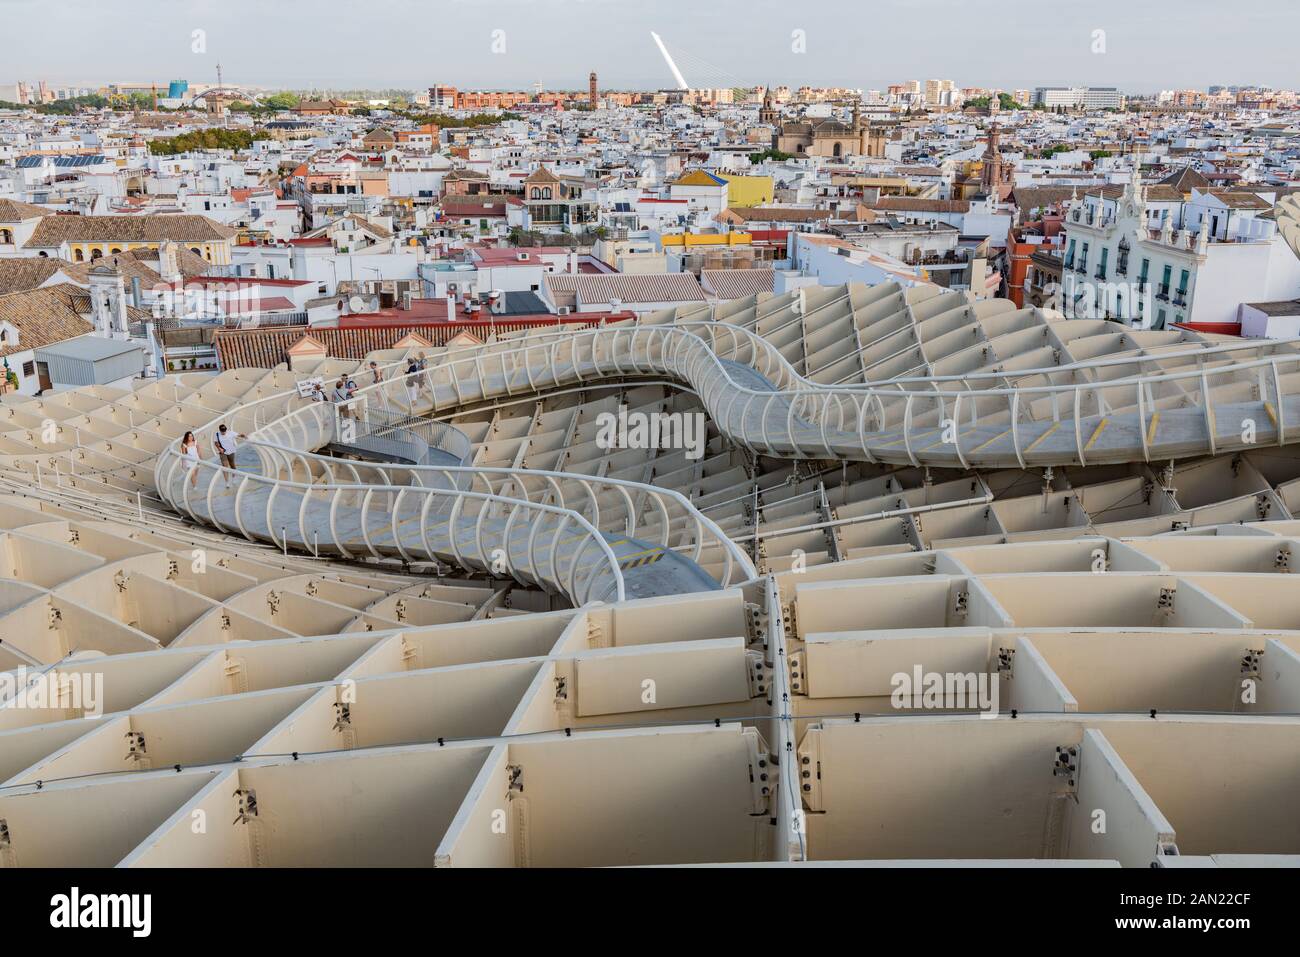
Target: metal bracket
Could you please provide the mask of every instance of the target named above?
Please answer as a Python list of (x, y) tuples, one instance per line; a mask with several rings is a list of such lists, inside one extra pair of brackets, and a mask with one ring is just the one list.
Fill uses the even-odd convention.
[(1157, 604), (1157, 611), (1172, 614), (1175, 608), (1176, 588), (1161, 588), (1159, 594)]
[(350, 730), (352, 725), (350, 711), (350, 703), (342, 702), (335, 702), (333, 706), (336, 713), (336, 720), (333, 726), (333, 730), (338, 731), (343, 731)]
[(1274, 565), (1279, 571), (1286, 572), (1290, 572), (1291, 557), (1291, 553), (1290, 549), (1286, 547), (1281, 547), (1275, 556)]
[(145, 759), (147, 755), (146, 739), (142, 732), (128, 730), (125, 734), (127, 741), (127, 752), (125, 760), (137, 763)]
[(790, 685), (792, 693), (803, 695), (807, 695), (807, 677), (805, 663), (805, 651), (798, 651), (787, 656), (790, 678)]
[(1077, 746), (1061, 747), (1057, 746), (1053, 767), (1053, 777), (1065, 777), (1068, 793), (1077, 795), (1078, 781), (1079, 752)]
[(507, 780), (507, 799), (513, 799), (516, 794), (522, 794), (524, 790), (524, 786), (522, 778), (523, 770), (521, 765), (507, 764), (506, 768)]
[(768, 686), (770, 680), (764, 671), (765, 665), (762, 654), (756, 651), (746, 651), (750, 697), (761, 697), (766, 695)]
[(1242, 657), (1240, 668), (1242, 679), (1253, 679), (1258, 680), (1261, 676), (1261, 658), (1264, 653), (1263, 649), (1251, 649)]
[(953, 613), (956, 618), (965, 618), (968, 613), (968, 604), (969, 594), (968, 590), (963, 589), (956, 593)]
[(822, 775), (820, 756), (820, 726), (814, 725), (808, 729), (798, 749), (796, 762), (799, 790), (805, 805), (810, 812), (822, 812), (820, 784)]
[(998, 648), (997, 653), (997, 663), (996, 672), (999, 676), (1004, 675), (1008, 678), (1014, 678), (1014, 659), (1015, 649), (1009, 648)]
[(259, 816), (259, 809), (256, 795), (253, 789), (241, 788), (232, 793), (238, 800), (238, 814), (232, 824), (250, 823), (251, 819)]
[(748, 627), (747, 644), (761, 642), (766, 646), (768, 631), (768, 622), (767, 615), (761, 605), (756, 603), (746, 603), (746, 618)]

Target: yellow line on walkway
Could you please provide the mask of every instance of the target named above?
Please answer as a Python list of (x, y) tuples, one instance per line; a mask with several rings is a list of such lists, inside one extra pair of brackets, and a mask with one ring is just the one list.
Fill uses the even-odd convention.
[[(898, 445), (904, 444), (907, 440), (905, 436), (874, 447), (878, 449), (886, 449)], [(938, 429), (934, 429), (916, 436), (916, 442), (931, 437), (937, 434), (942, 434), (943, 428)]]
[(1103, 418), (1098, 424), (1084, 447), (1085, 451), (1090, 450), (1108, 424), (1108, 418)]
[(978, 446), (970, 450), (967, 454), (978, 452), (1008, 435), (1012, 430), (1009, 428)]
[(1060, 427), (1060, 423), (1056, 422), (1025, 449), (1026, 452), (1032, 451), (1035, 448)]
[(657, 546), (652, 548), (617, 557), (620, 563), (629, 559), (636, 558), (642, 556), (664, 552), (661, 547)]
[(1156, 434), (1159, 421), (1161, 416), (1161, 412), (1156, 412), (1153, 416), (1151, 420), (1147, 435), (1147, 442), (1148, 446), (1153, 445)]
[(1278, 423), (1276, 412), (1271, 403), (1265, 402), (1264, 405), (1265, 410), (1269, 417), (1274, 427), (1276, 428)]

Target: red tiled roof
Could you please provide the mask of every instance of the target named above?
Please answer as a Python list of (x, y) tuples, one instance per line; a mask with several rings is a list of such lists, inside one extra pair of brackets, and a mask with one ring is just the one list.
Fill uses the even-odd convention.
[(218, 330), (213, 338), (221, 368), (272, 368), (288, 362), (287, 350), (309, 335), (324, 345), (330, 357), (359, 360), (373, 352), (389, 349), (408, 335), (415, 334), (439, 347), (460, 333), (468, 332), (482, 339), (493, 327), (500, 332), (539, 326), (562, 325), (584, 328), (606, 321), (633, 318), (629, 312), (615, 315), (601, 313), (562, 318), (553, 316), (531, 319), (512, 317), (494, 321), (484, 319), (465, 322), (440, 323), (418, 322), (373, 323), (364, 325), (338, 328), (311, 327), (309, 334), (302, 326), (248, 330)]

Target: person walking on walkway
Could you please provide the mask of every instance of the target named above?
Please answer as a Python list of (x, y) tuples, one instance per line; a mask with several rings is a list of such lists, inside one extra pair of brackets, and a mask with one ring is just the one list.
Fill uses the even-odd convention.
[(235, 455), (238, 446), (236, 435), (241, 439), (248, 437), (244, 434), (231, 431), (226, 424), (222, 423), (214, 436), (214, 446), (223, 467), (223, 473), (225, 480), (225, 486), (228, 490), (230, 486), (230, 473), (237, 470)]
[(182, 438), (181, 451), (190, 480), (191, 488), (196, 487), (200, 457), (197, 441), (192, 431), (187, 431)]

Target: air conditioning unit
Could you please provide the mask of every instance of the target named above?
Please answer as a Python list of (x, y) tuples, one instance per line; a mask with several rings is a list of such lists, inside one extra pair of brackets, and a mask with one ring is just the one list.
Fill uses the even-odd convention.
[(559, 316), (568, 316), (571, 312), (571, 307), (567, 306), (560, 306), (557, 311)]
[(529, 253), (521, 251), (516, 253), (516, 259), (519, 261), (527, 261), (529, 258)]

